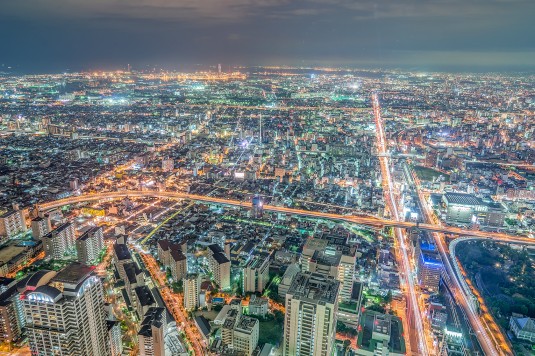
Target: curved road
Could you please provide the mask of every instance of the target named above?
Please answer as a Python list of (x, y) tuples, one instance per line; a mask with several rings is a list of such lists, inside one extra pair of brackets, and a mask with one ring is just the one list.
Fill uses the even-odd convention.
[[(469, 230), (448, 226), (441, 226), (433, 224), (417, 223), (406, 221), (397, 221), (370, 216), (362, 215), (345, 215), (283, 207), (282, 206), (264, 205), (264, 210), (296, 215), (342, 221), (379, 228), (389, 226), (403, 228), (417, 228), (433, 232), (439, 232), (443, 233), (484, 238), (502, 241), (533, 243), (535, 239), (526, 238), (502, 233), (489, 232), (476, 230)], [(66, 205), (84, 202), (100, 200), (111, 200), (129, 197), (151, 197), (173, 199), (184, 199), (232, 206), (249, 208), (251, 203), (235, 200), (179, 192), (159, 191), (148, 191), (129, 190), (123, 191), (87, 194), (57, 200), (45, 203), (37, 204), (37, 206), (40, 210), (45, 211)]]

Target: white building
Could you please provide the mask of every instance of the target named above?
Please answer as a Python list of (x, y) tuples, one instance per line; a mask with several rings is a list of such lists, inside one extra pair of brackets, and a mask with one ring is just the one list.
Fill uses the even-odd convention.
[(286, 310), (284, 328), (283, 356), (330, 356), (333, 351), (336, 329), (338, 298), (340, 283), (332, 277), (310, 272), (304, 272), (296, 275), (286, 295)]
[(265, 288), (269, 281), (269, 271), (270, 259), (269, 254), (263, 253), (254, 255), (243, 270), (243, 292), (263, 292)]
[(41, 277), (49, 279), (37, 284), (37, 288), (28, 291), (22, 295), (24, 311), (27, 323), (26, 331), (32, 355), (70, 355), (75, 356), (98, 355), (106, 356), (110, 354), (103, 289), (100, 279), (93, 274), (93, 268), (77, 263), (72, 263), (56, 274), (51, 279), (47, 273)]
[(50, 220), (48, 216), (45, 216), (41, 217), (39, 216), (37, 217), (31, 221), (32, 237), (37, 240), (41, 238), (52, 230)]
[(184, 308), (189, 311), (196, 309), (200, 306), (200, 299), (201, 279), (200, 275), (196, 274), (187, 274), (183, 281), (184, 297)]
[(19, 233), (26, 231), (26, 224), (23, 210), (11, 210), (0, 215), (0, 237), (5, 238), (9, 238)]
[(75, 230), (74, 225), (70, 221), (59, 226), (47, 234), (42, 238), (43, 246), (46, 256), (52, 259), (63, 259), (66, 254), (74, 250), (75, 246)]
[(97, 259), (104, 248), (104, 240), (103, 231), (102, 227), (93, 227), (82, 234), (76, 241), (76, 245), (78, 261), (85, 264), (89, 265), (93, 264)]

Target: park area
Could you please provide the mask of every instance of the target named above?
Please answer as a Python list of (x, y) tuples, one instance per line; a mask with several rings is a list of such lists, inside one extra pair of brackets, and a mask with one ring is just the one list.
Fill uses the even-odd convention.
[(425, 181), (434, 181), (440, 177), (440, 176), (444, 176), (445, 181), (449, 181), (449, 175), (434, 169), (426, 167), (420, 166), (414, 166), (413, 168), (416, 174), (420, 180)]

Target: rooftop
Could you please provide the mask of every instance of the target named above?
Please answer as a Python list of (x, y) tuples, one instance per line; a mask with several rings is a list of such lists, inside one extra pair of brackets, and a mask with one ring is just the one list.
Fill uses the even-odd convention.
[(339, 286), (340, 283), (331, 277), (327, 277), (319, 273), (301, 272), (295, 276), (287, 293), (295, 297), (312, 300), (316, 302), (324, 302), (333, 304), (336, 300), (338, 296)]
[(52, 280), (56, 282), (60, 282), (70, 284), (77, 284), (81, 281), (89, 276), (93, 271), (94, 267), (89, 266), (82, 264), (78, 262), (73, 262), (65, 267), (60, 271), (58, 273)]
[(481, 205), (481, 201), (476, 197), (470, 194), (458, 193), (445, 193), (444, 197), (450, 205), (451, 204), (463, 205), (474, 206)]

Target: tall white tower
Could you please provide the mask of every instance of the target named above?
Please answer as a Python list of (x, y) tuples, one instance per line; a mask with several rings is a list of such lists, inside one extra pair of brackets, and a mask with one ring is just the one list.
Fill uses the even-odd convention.
[(94, 268), (78, 263), (72, 263), (58, 273), (51, 271), (38, 271), (28, 280), (25, 292), (21, 295), (26, 322), (26, 331), (32, 355), (70, 355), (75, 356), (98, 355), (106, 356), (110, 354), (103, 289), (100, 279), (93, 272)]
[(286, 295), (286, 308), (284, 328), (283, 356), (330, 356), (333, 350), (336, 330), (339, 282), (332, 278), (318, 273), (305, 272), (296, 274)]

